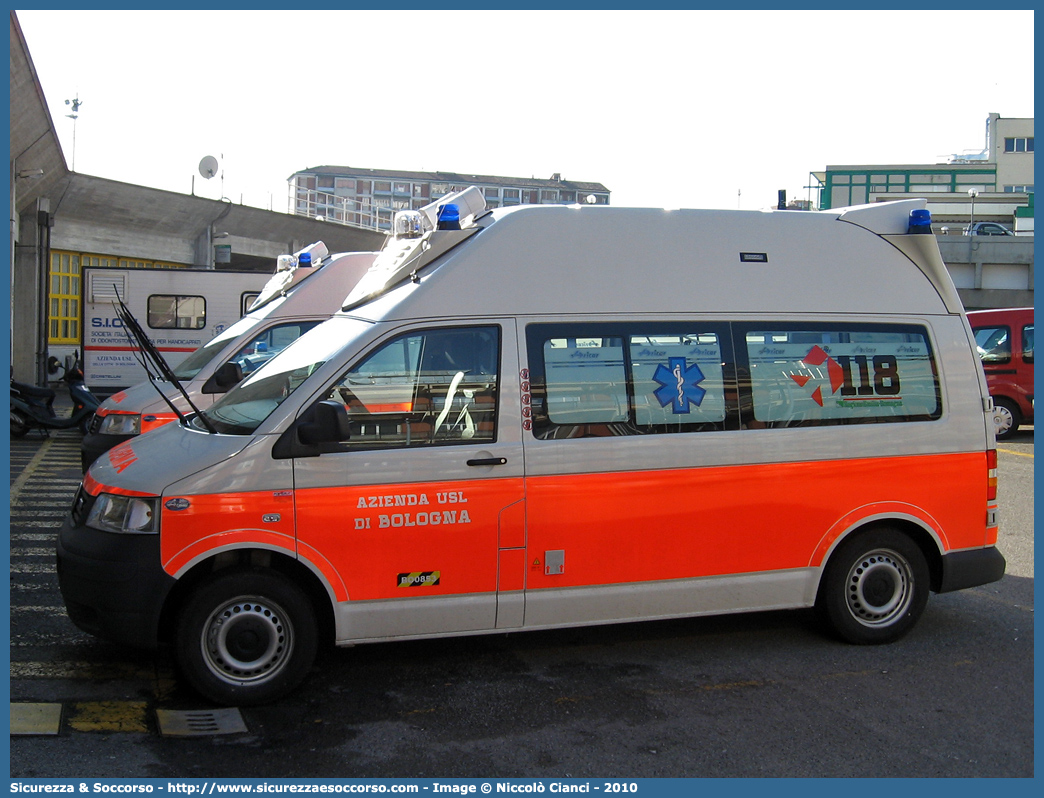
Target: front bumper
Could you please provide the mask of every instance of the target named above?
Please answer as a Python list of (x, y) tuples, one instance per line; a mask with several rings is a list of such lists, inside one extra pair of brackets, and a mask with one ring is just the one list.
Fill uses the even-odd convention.
[[(137, 535), (108, 533), (78, 524), (70, 513), (63, 523), (57, 543), (57, 570), (60, 590), (70, 618), (78, 628), (96, 636), (134, 647), (156, 649), (160, 638), (159, 622), (164, 603), (176, 581), (161, 569), (159, 535)], [(81, 493), (88, 506), (75, 514), (84, 519), (92, 498)]]
[(992, 546), (987, 548), (947, 553), (942, 558), (942, 576), (938, 593), (944, 593), (987, 584), (1000, 580), (1005, 572), (1007, 562), (999, 550)]

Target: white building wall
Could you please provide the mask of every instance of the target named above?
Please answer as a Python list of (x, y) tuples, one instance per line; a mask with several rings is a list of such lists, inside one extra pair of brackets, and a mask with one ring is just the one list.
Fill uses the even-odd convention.
[(1030, 139), (1034, 137), (1034, 118), (1004, 118), (990, 113), (990, 121), (993, 132), (991, 146), (993, 160), (997, 163), (997, 176), (998, 190), (1003, 191), (1005, 185), (1034, 185), (1034, 152), (1016, 152), (1010, 153), (1005, 151), (1005, 139), (1010, 138)]

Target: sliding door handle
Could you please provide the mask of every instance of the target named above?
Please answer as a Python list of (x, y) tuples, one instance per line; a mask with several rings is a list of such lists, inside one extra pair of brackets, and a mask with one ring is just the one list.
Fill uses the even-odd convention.
[(491, 457), (485, 458), (470, 459), (465, 462), (469, 466), (490, 466), (503, 465), (507, 463), (507, 459), (502, 457)]

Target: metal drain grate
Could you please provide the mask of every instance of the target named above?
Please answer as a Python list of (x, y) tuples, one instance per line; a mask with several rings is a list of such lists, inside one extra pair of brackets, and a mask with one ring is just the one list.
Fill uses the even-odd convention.
[(166, 736), (201, 736), (246, 733), (247, 729), (239, 710), (235, 708), (209, 710), (167, 710), (157, 709), (156, 713), (160, 734)]

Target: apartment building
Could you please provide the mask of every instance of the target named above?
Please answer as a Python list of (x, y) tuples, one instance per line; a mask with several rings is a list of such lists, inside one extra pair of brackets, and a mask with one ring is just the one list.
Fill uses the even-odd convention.
[(566, 180), (557, 172), (547, 179), (507, 177), (458, 173), (365, 169), (342, 166), (324, 165), (297, 172), (288, 179), (290, 190), (289, 213), (350, 225), (388, 231), (395, 212), (406, 209), (417, 209), (453, 192), (474, 186), (481, 188), (489, 208), (524, 204), (565, 204), (582, 203), (609, 204), (610, 192), (602, 183)]

